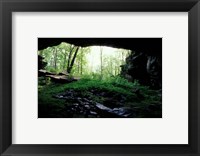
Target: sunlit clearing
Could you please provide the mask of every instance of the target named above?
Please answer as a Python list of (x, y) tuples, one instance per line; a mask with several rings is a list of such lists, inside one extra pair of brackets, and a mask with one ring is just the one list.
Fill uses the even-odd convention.
[[(111, 63), (113, 63), (114, 66), (114, 61), (119, 60), (119, 64), (117, 65), (123, 65), (121, 64), (125, 61), (125, 57), (122, 54), (122, 49), (112, 48), (113, 47), (99, 46), (91, 46), (91, 50), (89, 54), (86, 55), (87, 63), (88, 61), (88, 66), (91, 72), (95, 72), (93, 73), (99, 72), (101, 65), (101, 60), (102, 58), (102, 63), (104, 64), (106, 60), (104, 59), (108, 58), (112, 58), (113, 59)], [(101, 57), (101, 53), (102, 51), (102, 55)], [(102, 66), (104, 66), (103, 64)]]

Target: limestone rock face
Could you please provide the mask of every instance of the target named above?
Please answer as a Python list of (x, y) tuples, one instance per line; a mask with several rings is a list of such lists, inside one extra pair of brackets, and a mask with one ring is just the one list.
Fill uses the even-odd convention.
[(162, 63), (161, 58), (160, 58), (157, 56), (148, 56), (147, 65), (147, 72), (149, 76), (150, 86), (153, 88), (157, 89), (161, 89), (162, 85)]
[(132, 52), (126, 59), (126, 63), (120, 67), (122, 68), (121, 75), (130, 81), (138, 80), (141, 84), (149, 86), (154, 89), (161, 89), (162, 87), (162, 60), (161, 56), (151, 55), (146, 54), (141, 52), (139, 53)]

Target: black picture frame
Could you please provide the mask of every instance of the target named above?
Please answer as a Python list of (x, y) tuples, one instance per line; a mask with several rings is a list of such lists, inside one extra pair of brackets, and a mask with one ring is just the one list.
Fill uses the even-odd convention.
[[(200, 56), (198, 52), (200, 52), (200, 4), (199, 0), (0, 0), (0, 153), (5, 156), (12, 155), (21, 156), (32, 155), (30, 156), (39, 155), (66, 155), (70, 156), (75, 155), (99, 155), (112, 156), (117, 155), (151, 156), (155, 155), (160, 156), (165, 156), (169, 155), (174, 156), (200, 156), (200, 107), (199, 103), (200, 97), (199, 88), (200, 90), (200, 84), (198, 80), (200, 77)], [(27, 145), (12, 144), (12, 12), (64, 12), (66, 11), (71, 11), (76, 12), (85, 11), (116, 12), (133, 12), (131, 11), (144, 12), (188, 12), (189, 22), (189, 75), (189, 144), (187, 145), (140, 145), (82, 145)]]

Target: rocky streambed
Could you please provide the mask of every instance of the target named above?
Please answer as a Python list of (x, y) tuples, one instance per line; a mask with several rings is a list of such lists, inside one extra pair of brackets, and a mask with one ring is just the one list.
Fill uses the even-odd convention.
[(155, 104), (149, 104), (148, 106), (144, 106), (140, 107), (137, 105), (131, 104), (133, 105), (126, 105), (127, 101), (127, 97), (123, 95), (116, 95), (110, 92), (93, 89), (90, 90), (85, 92), (71, 89), (69, 89), (64, 92), (59, 94), (54, 95), (54, 98), (65, 100), (66, 105), (65, 103), (62, 113), (64, 117), (73, 118), (131, 118), (142, 117), (141, 115), (145, 114), (146, 117), (161, 117), (159, 112), (161, 112), (161, 105)]

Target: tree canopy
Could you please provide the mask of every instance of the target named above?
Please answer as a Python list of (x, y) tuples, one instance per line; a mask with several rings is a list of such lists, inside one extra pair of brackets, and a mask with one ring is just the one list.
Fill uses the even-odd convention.
[(130, 50), (112, 48), (103, 46), (98, 46), (82, 47), (67, 43), (63, 42), (61, 44), (38, 51), (38, 54), (43, 57), (45, 62), (47, 62), (45, 69), (46, 70), (50, 72), (56, 73), (63, 72), (68, 73), (74, 76), (84, 76), (89, 75), (91, 76), (98, 75), (102, 78), (107, 78), (107, 77), (119, 75), (121, 71), (121, 67), (120, 66), (124, 64), (126, 59), (131, 52)]

